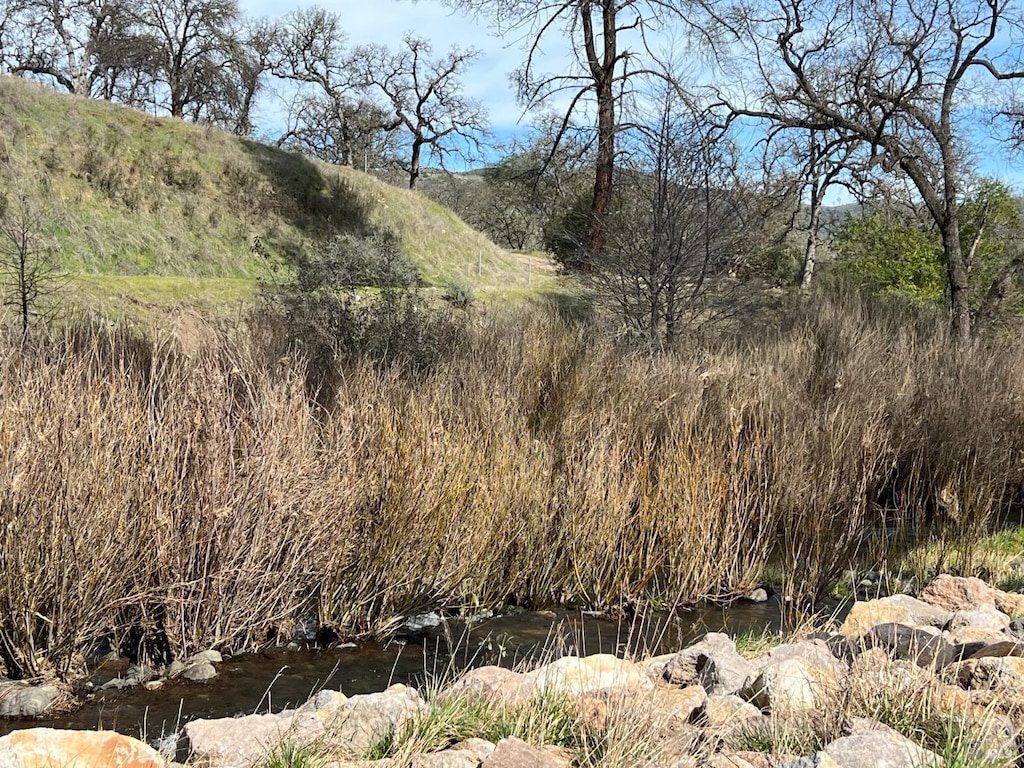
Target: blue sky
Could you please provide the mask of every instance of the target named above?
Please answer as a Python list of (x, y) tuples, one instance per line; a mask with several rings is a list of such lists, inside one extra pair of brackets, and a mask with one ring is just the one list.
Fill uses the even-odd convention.
[[(410, 32), (431, 42), (436, 54), (446, 51), (453, 45), (478, 48), (483, 52), (463, 79), (466, 95), (483, 103), (497, 132), (505, 136), (514, 132), (522, 114), (507, 75), (523, 62), (523, 50), (515, 44), (508, 45), (491, 34), (485, 20), (478, 20), (464, 13), (453, 13), (436, 0), (325, 0), (315, 4), (339, 15), (347, 32), (349, 45), (376, 43), (398, 48), (405, 35)], [(240, 5), (245, 15), (279, 17), (298, 7), (308, 7), (315, 3), (279, 2), (272, 0), (241, 0)]]

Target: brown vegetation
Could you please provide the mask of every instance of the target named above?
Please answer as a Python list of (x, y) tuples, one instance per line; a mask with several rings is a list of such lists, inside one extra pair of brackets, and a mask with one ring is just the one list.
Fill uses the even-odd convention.
[(1011, 505), (1024, 477), (1024, 350), (1010, 346), (952, 348), (939, 318), (933, 325), (849, 299), (799, 305), (757, 339), (733, 340), (661, 357), (626, 352), (552, 313), (514, 309), (477, 319), (465, 344), (415, 376), (365, 360), (340, 362), (327, 408), (308, 397), (306, 371), (295, 358), (267, 355), (265, 332), (226, 334), (195, 356), (121, 332), (78, 330), (34, 346), (8, 347), (0, 364), (0, 652), (8, 675), (73, 674), (75, 652), (108, 637), (125, 650), (158, 659), (214, 646), (238, 648), (262, 643), (308, 613), (345, 634), (375, 630), (397, 613), (428, 605), (584, 603), (609, 609), (730, 597), (757, 584), (770, 559), (781, 564), (792, 599), (811, 599), (868, 549), (876, 556), (914, 524), (937, 524), (968, 540)]

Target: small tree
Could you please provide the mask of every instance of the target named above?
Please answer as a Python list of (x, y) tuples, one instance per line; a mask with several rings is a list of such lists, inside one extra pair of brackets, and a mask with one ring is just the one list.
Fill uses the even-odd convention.
[(403, 130), (406, 135), (408, 160), (402, 160), (402, 169), (408, 176), (410, 189), (415, 189), (425, 154), (444, 167), (446, 158), (454, 154), (468, 159), (478, 155), (487, 131), (487, 118), (480, 104), (463, 96), (460, 78), (469, 64), (479, 53), (474, 49), (462, 50), (454, 46), (445, 56), (430, 59), (431, 47), (427, 41), (407, 34), (401, 51), (393, 52), (379, 45), (360, 48), (355, 54), (365, 86), (377, 89), (387, 101), (394, 117), (393, 128)]
[(608, 222), (606, 249), (592, 258), (586, 278), (630, 329), (654, 345), (675, 343), (688, 323), (699, 324), (715, 316), (723, 306), (713, 300), (728, 282), (728, 275), (751, 250), (751, 234), (762, 219), (752, 204), (754, 197), (740, 181), (730, 143), (709, 126), (675, 89), (667, 86), (662, 93), (659, 114), (635, 131), (626, 144), (626, 157), (621, 166), (617, 198)]
[(4, 280), (3, 306), (13, 307), (19, 318), (22, 336), (26, 336), (32, 319), (46, 313), (53, 298), (60, 290), (60, 279), (49, 258), (51, 251), (40, 234), (45, 217), (44, 212), (30, 202), (24, 194), (12, 200), (0, 199), (0, 272)]

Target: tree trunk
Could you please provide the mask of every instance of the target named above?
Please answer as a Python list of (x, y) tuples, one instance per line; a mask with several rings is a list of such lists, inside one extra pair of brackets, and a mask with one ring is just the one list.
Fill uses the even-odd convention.
[(816, 264), (816, 254), (821, 213), (823, 205), (822, 196), (816, 184), (811, 188), (810, 215), (807, 239), (801, 275), (801, 286), (804, 290), (809, 289), (814, 275)]
[(953, 208), (941, 229), (949, 292), (949, 304), (951, 327), (954, 340), (964, 343), (971, 339), (971, 317), (969, 299), (969, 285), (967, 268), (963, 257), (960, 239), (958, 212)]
[(595, 91), (597, 103), (597, 148), (596, 169), (591, 212), (591, 220), (584, 248), (585, 263), (603, 253), (606, 243), (606, 222), (611, 203), (615, 154), (615, 100), (613, 88), (613, 77), (617, 54), (616, 43), (616, 0), (605, 0), (602, 4), (603, 34), (603, 52), (601, 62), (591, 61), (591, 69), (595, 82)]
[(415, 190), (418, 177), (420, 173), (422, 142), (417, 139), (412, 143), (412, 153), (409, 171), (409, 190)]

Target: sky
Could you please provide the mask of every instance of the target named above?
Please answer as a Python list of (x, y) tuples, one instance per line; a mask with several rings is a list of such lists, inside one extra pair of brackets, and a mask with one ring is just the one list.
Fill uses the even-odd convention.
[(410, 32), (429, 41), (436, 56), (456, 45), (463, 49), (473, 47), (482, 51), (463, 77), (465, 95), (481, 102), (489, 115), (492, 126), (499, 135), (515, 133), (518, 124), (526, 125), (508, 75), (522, 63), (523, 51), (520, 46), (507, 44), (492, 34), (485, 19), (476, 19), (465, 13), (454, 13), (436, 0), (323, 0), (317, 3), (301, 3), (290, 0), (241, 0), (240, 7), (247, 16), (280, 17), (297, 8), (317, 5), (339, 15), (348, 34), (349, 46), (374, 43), (398, 49), (404, 36)]

